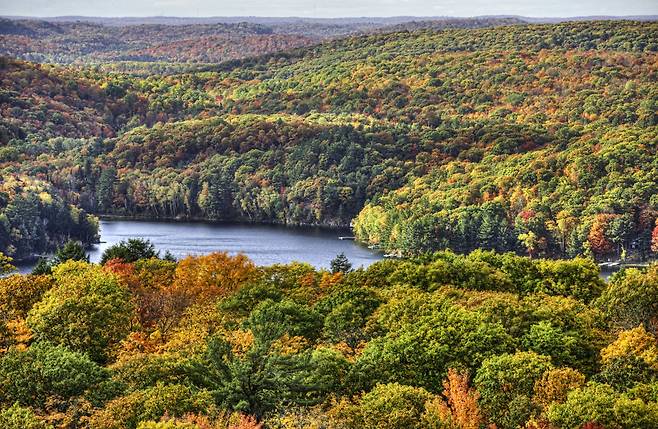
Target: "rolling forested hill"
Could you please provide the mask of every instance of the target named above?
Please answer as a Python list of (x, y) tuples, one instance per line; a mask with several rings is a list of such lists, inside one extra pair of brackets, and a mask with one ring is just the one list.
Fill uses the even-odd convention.
[[(186, 24), (143, 22), (130, 28), (108, 23), (8, 23), (3, 31), (32, 45), (41, 31), (58, 46), (41, 50), (64, 66), (0, 57), (0, 429), (646, 429), (658, 427), (658, 265), (622, 269), (605, 281), (594, 258), (655, 258), (658, 249), (658, 22), (579, 22), (545, 25), (498, 23), (494, 28), (442, 29), (442, 24), (391, 22), (397, 31), (355, 35), (280, 52), (247, 45), (277, 37), (276, 22)], [(130, 239), (108, 247), (97, 264), (89, 263), (83, 246), (97, 240), (99, 214), (151, 217), (352, 226), (359, 240), (403, 256), (354, 270), (344, 254), (336, 257), (325, 271), (303, 263), (258, 267), (245, 256), (219, 252), (175, 260), (146, 240)], [(42, 259), (30, 275), (11, 275), (11, 261), (59, 247), (51, 260)], [(234, 60), (191, 67), (180, 62), (206, 58)], [(136, 62), (94, 63), (129, 53)], [(207, 44), (221, 48), (240, 46), (238, 55), (228, 56)], [(145, 40), (170, 37), (160, 45), (138, 46)], [(234, 45), (215, 42), (214, 37), (236, 38)], [(335, 25), (369, 25), (358, 20)]]
[(85, 22), (54, 22), (31, 20), (4, 20), (0, 21), (0, 52), (15, 57), (38, 62), (72, 63), (76, 62), (93, 63), (134, 61), (145, 62), (164, 62), (203, 63), (218, 62), (303, 46), (317, 41), (319, 37), (288, 34), (275, 34), (271, 28), (260, 25), (244, 23), (226, 24), (169, 25), (149, 24), (126, 26), (109, 26)]
[(387, 32), (426, 27), (437, 29), (458, 28), (479, 28), (523, 23), (520, 18), (451, 18), (417, 21), (410, 18), (390, 19), (320, 20), (288, 19), (209, 19), (205, 20), (183, 19), (108, 19), (78, 18), (40, 20), (34, 19), (0, 19), (0, 54), (40, 63), (79, 64), (96, 64), (119, 63), (131, 71), (141, 71), (140, 65), (150, 71), (163, 72), (172, 71), (164, 64), (207, 64), (283, 51), (346, 35), (376, 31)]
[(334, 225), (354, 223), (358, 238), (391, 251), (411, 253), (448, 247), (462, 251), (481, 248), (547, 255), (648, 256), (658, 213), (658, 161), (657, 152), (658, 118), (658, 25), (654, 22), (604, 22), (516, 25), (482, 29), (418, 30), (348, 37), (290, 51), (231, 61), (189, 73), (143, 77), (93, 68), (67, 68), (4, 60), (0, 74), (2, 85), (2, 173), (48, 180), (70, 202), (90, 212), (157, 217), (177, 217)]

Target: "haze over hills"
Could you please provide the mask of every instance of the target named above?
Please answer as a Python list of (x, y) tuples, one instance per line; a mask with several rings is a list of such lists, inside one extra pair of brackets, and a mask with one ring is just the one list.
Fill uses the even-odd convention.
[(63, 63), (104, 63), (120, 61), (167, 62), (217, 62), (274, 52), (311, 44), (321, 40), (318, 35), (275, 34), (272, 28), (259, 24), (241, 23), (229, 24), (219, 23), (169, 26), (160, 24), (149, 24), (126, 26), (109, 26), (84, 22), (60, 23), (32, 20), (1, 20), (0, 25), (0, 53), (33, 61)]
[(396, 25), (408, 22), (453, 20), (470, 19), (517, 19), (524, 22), (537, 23), (555, 23), (573, 21), (627, 20), (642, 21), (653, 21), (658, 19), (658, 15), (627, 15), (623, 16), (607, 15), (552, 17), (533, 17), (514, 15), (486, 15), (466, 17), (452, 16), (403, 16), (381, 17), (351, 17), (327, 18), (295, 17), (232, 16), (200, 17), (154, 16), (150, 17), (128, 17), (58, 16), (51, 17), (29, 16), (0, 16), (2, 18), (14, 20), (41, 20), (51, 22), (88, 22), (114, 26), (149, 24), (177, 25), (198, 24), (231, 23), (246, 22), (260, 24), (285, 24), (302, 22), (306, 23), (344, 25), (368, 24), (387, 25)]

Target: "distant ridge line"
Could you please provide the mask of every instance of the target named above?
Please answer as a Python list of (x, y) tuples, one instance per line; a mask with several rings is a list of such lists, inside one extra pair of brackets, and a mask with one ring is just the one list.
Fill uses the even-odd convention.
[(248, 16), (238, 16), (188, 17), (166, 16), (133, 17), (129, 16), (122, 17), (68, 16), (58, 16), (50, 17), (3, 15), (2, 18), (13, 20), (37, 20), (49, 22), (85, 22), (116, 26), (150, 24), (181, 25), (224, 23), (236, 23), (245, 22), (259, 24), (308, 23), (335, 25), (371, 24), (392, 25), (423, 21), (495, 19), (516, 19), (529, 23), (556, 23), (572, 21), (628, 20), (635, 21), (658, 21), (658, 15), (624, 15), (620, 16), (610, 15), (577, 16), (569, 17), (530, 17), (515, 15), (483, 15), (467, 17), (453, 16), (425, 16), (357, 17), (343, 17), (321, 18), (292, 16), (286, 17)]

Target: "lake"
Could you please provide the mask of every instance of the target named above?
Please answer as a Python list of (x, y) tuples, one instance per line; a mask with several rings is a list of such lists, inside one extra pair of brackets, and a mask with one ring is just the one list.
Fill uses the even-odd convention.
[[(168, 250), (177, 258), (182, 258), (188, 255), (202, 255), (217, 251), (225, 251), (231, 254), (242, 252), (252, 259), (257, 265), (271, 265), (276, 263), (305, 262), (319, 268), (328, 268), (332, 259), (338, 254), (343, 253), (348, 257), (354, 268), (365, 267), (381, 259), (381, 255), (353, 241), (347, 240), (339, 240), (338, 236), (352, 236), (350, 230), (337, 230), (308, 227), (293, 227), (262, 225), (213, 223), (199, 222), (180, 222), (125, 220), (101, 220), (100, 225), (101, 243), (94, 246), (88, 251), (91, 262), (98, 262), (105, 249), (123, 240), (134, 238), (149, 239), (162, 254)], [(19, 272), (29, 273), (35, 264), (19, 264)]]

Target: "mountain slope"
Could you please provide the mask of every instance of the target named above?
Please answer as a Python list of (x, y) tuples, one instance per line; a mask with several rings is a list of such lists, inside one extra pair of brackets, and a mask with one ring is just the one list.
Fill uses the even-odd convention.
[(551, 255), (591, 253), (605, 258), (623, 253), (646, 254), (658, 212), (656, 169), (658, 24), (625, 21), (496, 27), (492, 29), (400, 32), (347, 38), (293, 51), (224, 63), (202, 72), (143, 78), (113, 73), (81, 72), (81, 76), (100, 76), (121, 100), (133, 98), (143, 103), (124, 124), (113, 128), (119, 136), (103, 140), (38, 141), (29, 135), (13, 144), (17, 161), (3, 164), (12, 172), (47, 174), (68, 199), (94, 212), (155, 217), (184, 217), (289, 223), (346, 224), (365, 206), (355, 223), (358, 238), (389, 250), (407, 253), (450, 247), (466, 251), (478, 247)]

